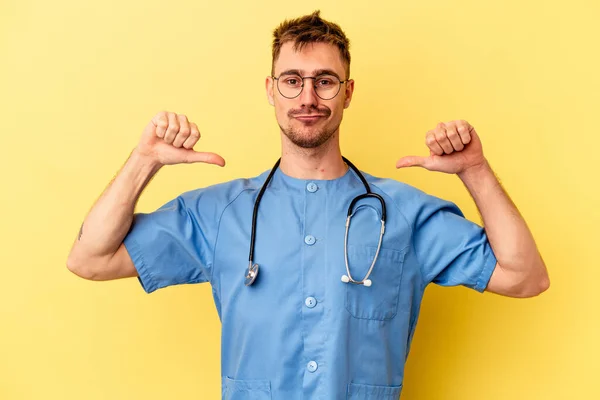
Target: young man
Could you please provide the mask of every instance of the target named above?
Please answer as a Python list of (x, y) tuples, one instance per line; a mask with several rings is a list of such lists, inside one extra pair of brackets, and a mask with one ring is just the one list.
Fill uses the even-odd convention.
[(224, 160), (216, 154), (195, 152), (192, 148), (200, 137), (197, 126), (182, 115), (161, 111), (148, 124), (136, 149), (89, 213), (67, 260), (68, 269), (85, 279), (105, 280), (137, 276), (147, 293), (169, 285), (210, 282), (222, 326), (222, 396), (231, 399), (391, 399), (400, 396), (406, 360), (425, 288), (431, 282), (443, 285), (460, 285), (514, 297), (536, 296), (549, 287), (548, 273), (524, 220), (501, 187), (486, 160), (476, 130), (465, 121), (442, 122), (426, 134), (430, 157), (406, 157), (399, 160), (396, 167), (420, 166), (432, 171), (458, 174), (475, 201), (482, 216), (485, 229), (465, 219), (457, 206), (405, 184), (359, 172), (340, 152), (339, 133), (344, 109), (350, 105), (355, 83), (350, 78), (349, 41), (338, 25), (325, 21), (317, 13), (282, 23), (274, 32), (272, 74), (266, 78), (266, 92), (280, 128), (282, 150), (280, 164), (256, 177), (233, 181), (184, 193), (151, 214), (134, 214), (135, 205), (143, 189), (162, 166), (181, 163), (202, 162), (224, 166)]

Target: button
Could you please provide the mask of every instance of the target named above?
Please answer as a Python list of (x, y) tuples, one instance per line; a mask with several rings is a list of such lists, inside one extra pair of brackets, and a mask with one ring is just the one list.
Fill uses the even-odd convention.
[(307, 364), (307, 368), (310, 373), (311, 371), (311, 373), (316, 371), (318, 367), (318, 365), (315, 361), (311, 361)]
[(316, 241), (315, 237), (311, 235), (307, 235), (304, 240), (307, 245), (313, 245)]
[(305, 305), (309, 308), (313, 308), (316, 306), (317, 302), (315, 298), (313, 297), (307, 297), (305, 301)]
[(318, 186), (313, 182), (309, 182), (306, 187), (307, 191), (311, 192), (312, 193), (316, 192), (318, 190)]

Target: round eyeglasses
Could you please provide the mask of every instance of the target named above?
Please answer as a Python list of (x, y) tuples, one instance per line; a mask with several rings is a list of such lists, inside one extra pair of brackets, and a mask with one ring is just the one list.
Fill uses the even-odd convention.
[(326, 74), (319, 75), (315, 77), (305, 77), (295, 74), (283, 74), (278, 77), (271, 76), (276, 81), (278, 90), (283, 97), (290, 99), (298, 97), (301, 93), (304, 87), (304, 79), (312, 79), (314, 83), (313, 85), (316, 95), (323, 100), (330, 100), (337, 96), (343, 83), (348, 82), (348, 80), (340, 81), (339, 78), (334, 75)]

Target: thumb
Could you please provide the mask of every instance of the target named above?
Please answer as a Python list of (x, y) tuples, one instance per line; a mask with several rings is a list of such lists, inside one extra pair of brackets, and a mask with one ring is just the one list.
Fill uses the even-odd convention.
[(199, 152), (192, 149), (185, 149), (184, 154), (183, 161), (186, 163), (195, 163), (199, 162), (211, 164), (218, 165), (222, 167), (225, 165), (225, 160), (219, 155), (215, 153), (207, 152)]
[(411, 156), (406, 156), (398, 160), (396, 164), (396, 168), (414, 167), (415, 166), (427, 168), (429, 161), (429, 157)]

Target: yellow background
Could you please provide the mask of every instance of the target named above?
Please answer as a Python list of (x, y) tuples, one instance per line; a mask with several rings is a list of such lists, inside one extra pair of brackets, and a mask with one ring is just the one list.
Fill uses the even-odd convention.
[(187, 114), (205, 135), (196, 148), (218, 152), (229, 162), (225, 169), (202, 164), (165, 167), (142, 195), (137, 210), (150, 212), (183, 191), (236, 178), (254, 176), (269, 168), (279, 155), (278, 129), (264, 93), (264, 79), (270, 70), (271, 31), (281, 20), (321, 9), (323, 17), (339, 23), (350, 38), (355, 95), (342, 126), (342, 152), (364, 171), (410, 183), (430, 193), (457, 202), (471, 220), (480, 221), (475, 207), (458, 178), (420, 169), (395, 170), (395, 161), (403, 155), (427, 154), (423, 135), (438, 122), (465, 118), (478, 129), (488, 159), (532, 229), (551, 274), (551, 289), (539, 298), (518, 300), (456, 288), (428, 287), (407, 368), (402, 400), (441, 399), (600, 399), (598, 380), (600, 355), (598, 229), (600, 225), (598, 179), (600, 80), (598, 1), (575, 0), (560, 2), (511, 0), (490, 2), (478, 0), (249, 2), (177, 0), (165, 1), (77, 1), (5, 0), (0, 3), (0, 148), (1, 176), (0, 399), (215, 399), (220, 397), (220, 326), (208, 285), (183, 285), (146, 295), (136, 279), (97, 283), (80, 279), (65, 269), (67, 254), (86, 213), (131, 152), (148, 120), (161, 109)]

